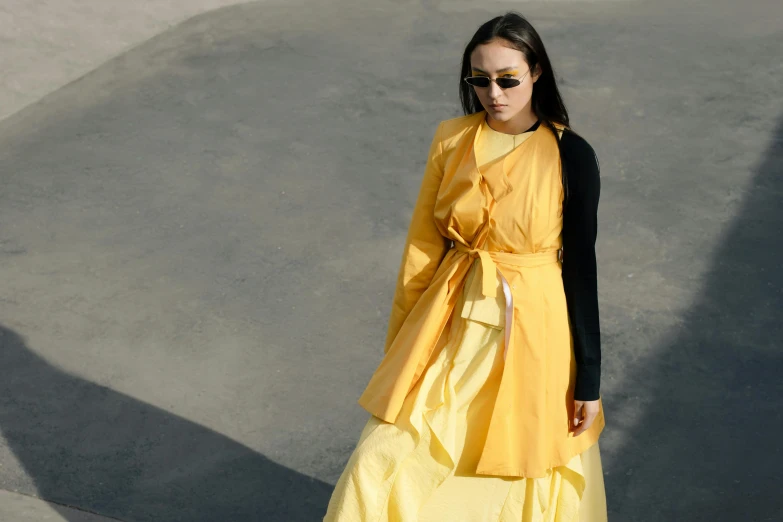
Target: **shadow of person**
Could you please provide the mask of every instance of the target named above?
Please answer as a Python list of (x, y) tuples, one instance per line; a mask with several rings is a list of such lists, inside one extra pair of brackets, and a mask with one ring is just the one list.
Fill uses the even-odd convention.
[(780, 405), (783, 392), (781, 340), (783, 336), (782, 322), (783, 248), (779, 228), (783, 215), (780, 196), (783, 191), (783, 121), (779, 121), (769, 148), (748, 188), (743, 205), (715, 254), (701, 292), (670, 342), (626, 380), (633, 384), (625, 395), (615, 399), (617, 412), (644, 395), (643, 422), (631, 430), (622, 447), (614, 451), (607, 483), (612, 509), (623, 520), (663, 521), (674, 520), (693, 521), (782, 520), (779, 435), (783, 429)]
[(35, 484), (40, 496), (46, 500), (128, 520), (205, 521), (252, 521), (259, 520), (312, 521), (319, 518), (331, 492), (332, 486), (286, 468), (220, 434), (156, 407), (57, 369), (32, 351), (17, 333), (0, 326), (0, 366), (3, 370), (0, 398), (0, 430), (7, 444)]

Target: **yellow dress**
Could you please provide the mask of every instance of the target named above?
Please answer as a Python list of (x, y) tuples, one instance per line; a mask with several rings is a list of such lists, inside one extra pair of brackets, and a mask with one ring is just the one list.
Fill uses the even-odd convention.
[[(371, 414), (330, 499), (323, 522), (606, 522), (607, 515), (603, 476), (599, 447), (596, 443), (564, 465), (549, 469), (545, 477), (536, 478), (478, 475), (473, 473), (486, 437), (488, 425), (504, 364), (504, 323), (498, 326), (477, 320), (481, 314), (454, 313), (448, 323), (449, 338), (406, 397), (396, 423), (388, 423)], [(532, 132), (510, 135), (494, 131), (484, 121), (476, 157), (481, 165), (495, 161), (529, 138)], [(468, 310), (478, 302), (491, 314), (502, 311), (506, 304), (506, 291), (499, 291), (495, 300), (482, 300), (480, 264), (473, 263), (455, 310)], [(507, 284), (499, 278), (498, 288)]]

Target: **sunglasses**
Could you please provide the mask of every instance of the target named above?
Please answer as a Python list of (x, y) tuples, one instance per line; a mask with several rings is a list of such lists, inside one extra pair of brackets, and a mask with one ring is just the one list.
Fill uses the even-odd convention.
[(501, 89), (505, 89), (518, 86), (530, 71), (528, 70), (520, 79), (514, 78), (501, 77), (493, 79), (486, 76), (473, 76), (465, 77), (464, 81), (470, 85), (476, 87), (485, 88), (490, 86), (490, 83), (494, 81)]

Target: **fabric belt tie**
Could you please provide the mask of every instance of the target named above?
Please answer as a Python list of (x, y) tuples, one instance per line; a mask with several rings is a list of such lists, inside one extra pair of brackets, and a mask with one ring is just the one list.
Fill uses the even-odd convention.
[(471, 248), (455, 241), (454, 248), (458, 251), (463, 252), (474, 258), (479, 258), (482, 270), (482, 294), (487, 297), (497, 297), (497, 290), (496, 261), (505, 264), (526, 267), (532, 267), (562, 261), (562, 249), (529, 253), (516, 253), (500, 251), (492, 251), (476, 248)]
[(466, 246), (460, 243), (455, 242), (454, 248), (458, 251), (466, 253), (473, 258), (479, 257), (482, 270), (482, 295), (489, 297), (497, 297), (496, 288), (497, 283), (496, 274), (496, 264), (490, 255), (489, 251), (482, 249), (474, 249)]

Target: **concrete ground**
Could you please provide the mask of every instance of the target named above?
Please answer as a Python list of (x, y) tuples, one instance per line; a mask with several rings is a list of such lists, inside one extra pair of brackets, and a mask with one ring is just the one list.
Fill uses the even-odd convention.
[(67, 507), (46, 502), (38, 498), (16, 493), (0, 490), (0, 520), (18, 522), (110, 522), (114, 519)]
[(602, 389), (608, 424), (601, 441), (611, 521), (783, 520), (779, 448), (781, 379), (782, 244), (778, 236), (783, 155), (783, 113), (780, 101), (783, 8), (777, 1), (547, 2), (260, 2), (209, 9), (234, 2), (34, 2), (5, 1), (0, 9), (3, 120), (0, 124), (0, 369), (0, 489), (0, 519), (25, 521), (26, 510), (41, 509), (37, 519), (81, 521), (87, 512), (125, 521), (318, 521), (368, 414), (355, 403), (379, 360), (399, 257), (431, 135), (439, 120), (458, 115), (457, 82), (462, 48), (480, 23), (513, 7), (529, 17), (545, 40), (576, 130), (592, 144), (601, 162), (602, 184), (598, 253), (604, 367)]
[(110, 59), (196, 15), (226, 6), (244, 3), (245, 0), (137, 0), (133, 2), (86, 0), (3, 0), (0, 4), (0, 36), (3, 45), (0, 54), (0, 68), (3, 72), (0, 82), (0, 119), (8, 116), (98, 67)]

